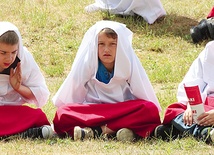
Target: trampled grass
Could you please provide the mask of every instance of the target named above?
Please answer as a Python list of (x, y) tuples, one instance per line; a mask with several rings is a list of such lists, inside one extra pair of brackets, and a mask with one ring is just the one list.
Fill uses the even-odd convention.
[[(189, 32), (190, 27), (197, 25), (200, 20), (206, 17), (213, 5), (213, 1), (209, 0), (187, 0), (183, 1), (179, 0), (161, 0), (167, 12), (167, 16), (162, 22), (149, 25), (141, 19), (136, 19), (132, 17), (125, 17), (123, 18), (103, 12), (89, 13), (84, 13), (84, 7), (94, 2), (93, 0), (86, 0), (84, 1), (73, 0), (0, 0), (0, 21), (9, 21), (13, 23), (20, 29), (24, 43), (35, 58), (45, 76), (51, 95), (47, 104), (43, 109), (51, 122), (57, 109), (52, 104), (51, 99), (58, 89), (70, 70), (74, 58), (85, 32), (96, 22), (105, 18), (126, 24), (134, 33), (133, 46), (153, 85), (162, 107), (161, 118), (167, 106), (176, 101), (176, 92), (177, 86), (189, 68), (192, 62), (202, 50), (207, 42), (206, 40), (197, 45), (193, 44)], [(75, 142), (68, 138), (64, 139), (60, 139), (56, 138), (48, 140), (33, 140), (13, 139), (6, 141), (0, 141), (0, 154), (83, 154), (194, 154), (214, 154), (213, 147), (202, 142), (199, 142), (190, 137), (185, 139), (166, 142), (157, 139), (140, 141), (135, 143), (124, 143), (113, 141), (96, 140), (81, 142)]]

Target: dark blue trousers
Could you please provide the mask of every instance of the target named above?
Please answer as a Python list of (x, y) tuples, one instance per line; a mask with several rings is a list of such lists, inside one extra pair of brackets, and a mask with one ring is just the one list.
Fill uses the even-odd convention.
[(171, 123), (175, 129), (176, 128), (181, 133), (180, 136), (183, 137), (190, 135), (191, 135), (197, 139), (200, 139), (208, 143), (212, 142), (211, 141), (209, 134), (209, 133), (212, 128), (211, 126), (201, 126), (196, 124), (192, 124), (191, 126), (184, 124), (183, 119), (183, 113), (179, 115), (176, 118), (171, 121)]

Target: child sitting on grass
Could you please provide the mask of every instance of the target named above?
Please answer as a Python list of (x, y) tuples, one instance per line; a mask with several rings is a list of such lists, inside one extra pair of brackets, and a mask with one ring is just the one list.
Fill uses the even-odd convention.
[(99, 21), (88, 30), (85, 35), (80, 46), (70, 72), (68, 76), (56, 94), (53, 99), (54, 104), (58, 108), (53, 121), (55, 131), (61, 136), (68, 134), (75, 140), (80, 140), (98, 137), (104, 134), (112, 135), (116, 134), (117, 140), (128, 141), (132, 141), (136, 139), (136, 135), (143, 138), (148, 137), (152, 134), (156, 126), (160, 125), (160, 119), (159, 112), (161, 108), (145, 71), (135, 53), (132, 47), (132, 32), (123, 24), (111, 21)]
[(28, 106), (22, 104), (29, 103), (33, 103), (37, 105), (35, 106), (41, 107), (47, 102), (49, 95), (49, 91), (46, 85), (45, 80), (37, 64), (32, 56), (24, 46), (23, 48), (22, 39), (20, 33), (17, 27), (11, 23), (7, 22), (0, 22), (0, 119), (1, 117), (0, 126), (0, 137), (7, 137), (13, 135), (19, 135), (24, 138), (30, 137), (31, 138), (48, 138), (52, 136), (53, 132), (49, 122), (44, 112), (39, 108), (35, 109)]
[[(182, 137), (184, 136), (191, 135), (198, 139), (205, 141), (206, 143), (210, 143), (214, 142), (214, 132), (213, 128), (214, 124), (214, 73), (212, 70), (214, 67), (214, 51), (213, 53), (214, 45), (214, 41), (212, 41), (207, 44), (205, 48), (194, 61), (186, 75), (178, 87), (177, 97), (178, 101), (177, 103), (174, 103), (168, 106), (166, 110), (163, 122), (163, 125), (157, 127), (155, 131), (155, 136), (160, 137), (164, 140), (171, 138), (174, 139), (178, 137)], [(199, 116), (195, 122), (193, 119), (193, 113), (188, 99), (184, 88), (184, 84), (187, 86), (198, 86), (202, 97), (202, 101), (204, 105), (205, 112)]]

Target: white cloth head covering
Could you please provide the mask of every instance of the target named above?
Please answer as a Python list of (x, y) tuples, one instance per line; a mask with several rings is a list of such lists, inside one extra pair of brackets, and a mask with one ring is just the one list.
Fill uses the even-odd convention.
[(19, 47), (18, 51), (17, 56), (21, 61), (22, 79), (22, 85), (24, 85), (30, 88), (34, 95), (36, 99), (37, 100), (28, 100), (19, 95), (16, 91), (14, 91), (9, 82), (9, 75), (1, 74), (0, 75), (0, 105), (9, 105), (7, 104), (18, 105), (23, 104), (27, 102), (30, 103), (34, 103), (39, 107), (43, 106), (47, 101), (50, 93), (46, 85), (45, 80), (39, 68), (30, 52), (28, 52), (27, 48), (23, 47), (22, 38), (18, 29), (16, 26), (9, 22), (3, 22), (0, 22), (0, 36), (6, 32), (11, 30), (12, 31), (13, 31), (18, 35), (19, 39)]
[(187, 104), (188, 100), (184, 88), (184, 84), (187, 86), (193, 86), (198, 85), (201, 93), (202, 101), (204, 102), (207, 96), (212, 95), (214, 95), (214, 73), (212, 70), (214, 67), (214, 51), (213, 53), (214, 45), (214, 41), (212, 41), (208, 43), (204, 49), (199, 55), (193, 62), (184, 78), (180, 84), (179, 83), (177, 95), (178, 102), (180, 102), (184, 104)]
[[(99, 21), (88, 30), (85, 35), (80, 46), (75, 59), (73, 63), (71, 71), (58, 91), (55, 95), (53, 99), (54, 104), (58, 107), (64, 104), (75, 103), (111, 103), (122, 102), (128, 100), (137, 99), (141, 99), (148, 100), (152, 102), (161, 110), (160, 106), (151, 84), (144, 70), (132, 47), (132, 37), (133, 33), (123, 24), (117, 22), (109, 21)], [(116, 32), (118, 36), (117, 43), (117, 47), (114, 71), (114, 75), (108, 84), (102, 83), (96, 79), (96, 74), (98, 67), (98, 33), (104, 28), (111, 28)]]

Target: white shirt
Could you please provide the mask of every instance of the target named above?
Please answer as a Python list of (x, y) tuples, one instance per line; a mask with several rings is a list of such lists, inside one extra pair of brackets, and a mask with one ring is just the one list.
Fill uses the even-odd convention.
[(194, 61), (191, 66), (189, 70), (180, 84), (179, 83), (177, 95), (178, 102), (180, 102), (184, 104), (187, 104), (188, 100), (184, 89), (184, 84), (187, 86), (193, 86), (198, 85), (200, 90), (203, 102), (205, 101), (206, 97), (210, 95), (214, 95), (214, 50), (214, 41), (212, 41), (208, 43), (204, 49)]

